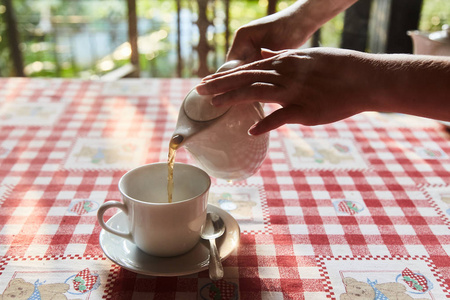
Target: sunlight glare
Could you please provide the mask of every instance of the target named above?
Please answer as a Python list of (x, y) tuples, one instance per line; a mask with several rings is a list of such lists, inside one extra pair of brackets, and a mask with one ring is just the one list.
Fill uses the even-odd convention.
[(104, 71), (108, 71), (113, 69), (115, 64), (114, 63), (112, 60), (105, 60), (101, 62), (100, 62), (98, 66), (100, 70)]
[(258, 5), (262, 7), (267, 7), (268, 5), (268, 0), (259, 0), (259, 1)]

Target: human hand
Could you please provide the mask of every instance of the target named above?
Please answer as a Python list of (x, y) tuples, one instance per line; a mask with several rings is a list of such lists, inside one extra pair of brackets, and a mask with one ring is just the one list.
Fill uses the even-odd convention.
[(367, 62), (363, 53), (348, 50), (325, 48), (313, 48), (305, 50), (288, 50), (275, 52), (267, 50), (261, 51), (262, 60), (241, 66), (231, 70), (205, 77), (201, 84), (196, 87), (199, 94), (214, 94), (212, 101), (215, 106), (226, 105), (231, 105), (248, 102), (270, 102), (280, 104), (281, 108), (266, 117), (250, 129), (250, 134), (257, 135), (274, 129), (288, 123), (296, 123), (306, 125), (317, 125), (333, 122), (350, 116), (366, 110), (370, 107), (370, 81), (368, 77), (372, 73), (371, 64)]
[(234, 39), (227, 56), (227, 60), (240, 60), (248, 63), (262, 59), (261, 52), (261, 48), (274, 50), (293, 49), (297, 48), (304, 44), (314, 31), (309, 32), (308, 27), (299, 24), (301, 20), (292, 16), (287, 10), (255, 20), (241, 27), (236, 31)]
[(274, 51), (288, 49), (295, 49), (301, 46), (311, 37), (314, 32), (329, 20), (356, 2), (358, 0), (299, 0), (290, 6), (276, 13), (253, 21), (248, 24), (241, 27), (237, 30), (231, 47), (227, 56), (227, 60), (240, 60), (247, 63), (262, 59), (260, 52), (263, 47)]

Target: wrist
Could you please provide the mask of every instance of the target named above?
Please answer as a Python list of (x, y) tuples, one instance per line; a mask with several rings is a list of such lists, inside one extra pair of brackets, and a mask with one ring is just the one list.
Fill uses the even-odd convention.
[(375, 92), (371, 98), (375, 108), (379, 111), (393, 112), (409, 114), (443, 120), (448, 120), (450, 117), (450, 102), (447, 100), (450, 93), (450, 87), (448, 80), (450, 73), (450, 60), (445, 57), (422, 56), (405, 54), (375, 54), (373, 73), (374, 82), (372, 90)]
[(295, 17), (299, 22), (300, 27), (307, 31), (309, 37), (324, 24), (337, 15), (349, 7), (358, 0), (304, 0), (297, 2), (292, 6), (295, 10), (294, 14), (296, 15)]

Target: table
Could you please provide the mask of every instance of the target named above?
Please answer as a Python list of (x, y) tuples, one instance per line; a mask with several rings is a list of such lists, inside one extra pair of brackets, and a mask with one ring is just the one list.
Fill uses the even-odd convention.
[[(100, 229), (96, 217), (96, 209), (105, 201), (121, 199), (116, 185), (123, 174), (135, 166), (167, 159), (168, 142), (175, 125), (179, 106), (184, 96), (200, 80), (196, 79), (126, 79), (114, 82), (55, 79), (34, 79), (2, 78), (0, 82), (0, 295), (22, 293), (24, 299), (46, 299), (63, 295), (69, 299), (344, 299), (450, 299), (450, 133), (436, 121), (395, 114), (365, 113), (329, 125), (310, 127), (295, 125), (285, 126), (271, 133), (270, 151), (259, 172), (245, 181), (230, 183), (213, 178), (209, 202), (228, 211), (238, 221), (241, 232), (239, 245), (224, 262), (225, 278), (217, 282), (210, 281), (207, 271), (176, 277), (145, 276), (125, 269), (106, 258), (99, 244)], [(179, 149), (176, 161), (192, 162), (186, 151)]]

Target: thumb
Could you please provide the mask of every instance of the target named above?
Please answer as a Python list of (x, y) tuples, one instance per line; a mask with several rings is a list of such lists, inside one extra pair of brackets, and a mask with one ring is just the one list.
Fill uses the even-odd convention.
[(298, 116), (301, 112), (301, 108), (294, 107), (288, 106), (290, 107), (281, 108), (273, 112), (257, 123), (252, 126), (248, 132), (252, 135), (258, 135), (275, 129), (283, 125), (290, 123), (299, 123), (295, 121)]
[(262, 58), (260, 52), (256, 49), (252, 47), (247, 45), (243, 45), (240, 47), (234, 46), (234, 42), (226, 57), (226, 61), (235, 60), (240, 60), (244, 62), (245, 64), (253, 62), (261, 59)]

